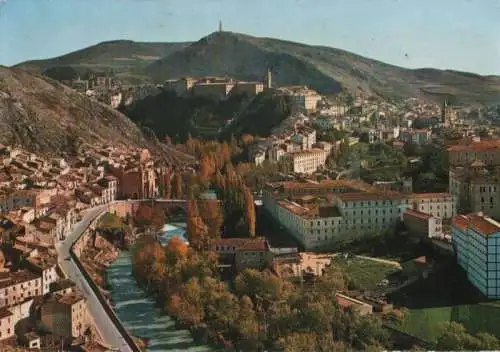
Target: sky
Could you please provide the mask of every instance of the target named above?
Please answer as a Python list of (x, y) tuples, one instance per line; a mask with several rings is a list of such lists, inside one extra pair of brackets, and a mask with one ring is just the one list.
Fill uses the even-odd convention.
[(27, 60), (54, 57), (107, 40), (127, 39), (138, 41), (168, 42), (195, 41), (217, 30), (220, 19), (225, 30), (257, 36), (279, 38), (308, 44), (331, 46), (392, 64), (410, 68), (430, 67), (466, 71), (482, 74), (500, 74), (500, 0), (0, 0), (0, 64), (11, 65)]

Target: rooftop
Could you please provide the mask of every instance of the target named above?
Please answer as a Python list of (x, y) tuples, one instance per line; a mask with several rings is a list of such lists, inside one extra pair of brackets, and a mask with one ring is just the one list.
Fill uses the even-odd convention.
[(478, 213), (473, 213), (465, 215), (458, 215), (452, 218), (453, 227), (454, 226), (463, 230), (467, 230), (468, 227), (472, 228), (482, 235), (485, 236), (489, 236), (500, 232), (500, 223), (483, 214), (480, 212)]
[(407, 215), (415, 217), (423, 220), (427, 220), (433, 217), (433, 216), (419, 211), (410, 209), (406, 209), (404, 213), (403, 214), (404, 216)]
[(473, 141), (467, 144), (459, 144), (448, 147), (447, 150), (449, 152), (461, 152), (472, 151), (470, 152), (479, 151), (491, 151), (500, 149), (500, 139), (491, 139), (493, 140)]

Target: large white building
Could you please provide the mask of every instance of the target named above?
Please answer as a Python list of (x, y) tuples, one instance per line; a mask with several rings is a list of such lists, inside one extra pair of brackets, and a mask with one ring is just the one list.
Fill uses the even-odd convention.
[(466, 215), (458, 215), (453, 218), (452, 227), (452, 243), (454, 248), (458, 263), (464, 270), (467, 274), (467, 279), (487, 297), (496, 299), (500, 298), (500, 223), (490, 218), (480, 212)]
[(382, 192), (365, 183), (351, 180), (330, 180), (319, 183), (271, 183), (266, 185), (263, 196), (264, 208), (307, 249), (325, 249), (339, 242), (346, 241), (364, 235), (372, 233), (379, 233), (389, 229), (402, 220), (402, 215), (405, 209), (410, 206), (409, 199), (396, 192)]

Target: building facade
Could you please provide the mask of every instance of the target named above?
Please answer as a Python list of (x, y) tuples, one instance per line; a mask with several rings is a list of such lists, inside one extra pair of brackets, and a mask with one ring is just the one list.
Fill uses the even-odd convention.
[(496, 299), (500, 298), (500, 223), (481, 213), (473, 213), (466, 215), (458, 215), (453, 218), (452, 227), (452, 242), (455, 252), (458, 264), (466, 272), (468, 280), (483, 294), (489, 298)]

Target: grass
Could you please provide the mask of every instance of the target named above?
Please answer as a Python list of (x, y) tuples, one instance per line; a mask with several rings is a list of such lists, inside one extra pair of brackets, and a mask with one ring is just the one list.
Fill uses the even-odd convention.
[(398, 305), (402, 305), (408, 308), (401, 330), (431, 342), (435, 342), (440, 333), (440, 327), (443, 323), (454, 321), (462, 324), (470, 333), (487, 332), (495, 335), (500, 338), (500, 301), (489, 301), (480, 295), (477, 290), (469, 284), (464, 274), (453, 262), (443, 264), (444, 266), (440, 271), (430, 275), (428, 279), (404, 290), (396, 294), (391, 301)]
[(471, 333), (486, 332), (493, 334), (500, 338), (500, 308), (487, 304), (477, 303), (475, 304), (417, 309), (410, 309), (405, 316), (404, 322), (402, 326), (402, 330), (416, 336), (428, 341), (435, 342), (440, 334), (440, 327), (443, 323), (453, 321), (460, 323)]
[(364, 259), (356, 257), (345, 259), (339, 256), (333, 260), (332, 264), (341, 268), (349, 278), (349, 280), (355, 289), (364, 290), (377, 290), (377, 284), (383, 280), (388, 278), (393, 274), (399, 271), (395, 266), (374, 261), (368, 259)]
[(106, 213), (100, 218), (99, 222), (98, 227), (112, 229), (121, 229), (125, 227), (126, 226), (120, 217), (110, 213)]

